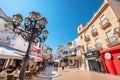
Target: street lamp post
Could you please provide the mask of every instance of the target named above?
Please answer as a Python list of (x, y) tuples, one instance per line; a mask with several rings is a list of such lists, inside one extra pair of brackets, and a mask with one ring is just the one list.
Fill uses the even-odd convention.
[(24, 27), (21, 27), (21, 24), (23, 20), (22, 16), (19, 14), (13, 15), (12, 22), (13, 27), (13, 31), (19, 35), (21, 35), (24, 40), (28, 42), (28, 47), (25, 55), (23, 59), (23, 62), (20, 72), (18, 79), (19, 80), (24, 80), (25, 70), (27, 65), (25, 64), (27, 64), (29, 60), (29, 56), (30, 48), (32, 43), (43, 42), (44, 42), (47, 37), (48, 33), (47, 29), (46, 31), (45, 29), (47, 22), (46, 18), (44, 17), (41, 18), (40, 14), (37, 12), (32, 11), (32, 12), (29, 13), (29, 17), (25, 18)]

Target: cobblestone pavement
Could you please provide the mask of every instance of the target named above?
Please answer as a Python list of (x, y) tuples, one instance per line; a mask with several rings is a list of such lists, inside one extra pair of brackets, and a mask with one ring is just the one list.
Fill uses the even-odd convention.
[(56, 70), (57, 71), (58, 68), (57, 67), (49, 66), (47, 67), (46, 67), (45, 71), (40, 72), (40, 74), (33, 78), (35, 79), (32, 80), (52, 80), (52, 78), (53, 74), (52, 74), (54, 70), (54, 74)]
[(103, 73), (94, 72), (92, 71), (82, 70), (74, 68), (70, 69), (67, 69), (63, 71), (62, 72), (61, 68), (58, 68), (58, 72), (62, 75), (59, 77), (54, 78), (51, 80), (120, 80), (120, 76), (117, 76)]
[(92, 71), (82, 70), (74, 68), (70, 69), (66, 69), (62, 71), (61, 67), (58, 68), (58, 73), (62, 75), (55, 77), (49, 77), (52, 76), (51, 72), (53, 71), (57, 71), (57, 68), (56, 68), (52, 66), (53, 67), (47, 67), (45, 71), (40, 73), (36, 78), (35, 76), (33, 80), (120, 80), (120, 76), (117, 76), (109, 74), (94, 72)]

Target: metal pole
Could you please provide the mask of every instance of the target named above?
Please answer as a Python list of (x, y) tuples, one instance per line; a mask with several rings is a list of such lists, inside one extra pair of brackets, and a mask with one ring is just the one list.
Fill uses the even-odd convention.
[(29, 41), (29, 43), (26, 53), (25, 57), (23, 58), (23, 62), (20, 72), (18, 79), (19, 80), (24, 80), (25, 73), (26, 67), (28, 64), (27, 64), (29, 60), (29, 55), (31, 43), (31, 41)]

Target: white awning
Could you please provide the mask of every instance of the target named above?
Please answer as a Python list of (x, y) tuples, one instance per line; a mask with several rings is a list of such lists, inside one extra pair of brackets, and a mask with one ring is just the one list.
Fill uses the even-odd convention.
[(12, 51), (15, 53), (22, 56), (25, 56), (26, 53), (21, 52), (17, 51)]
[(56, 59), (58, 60), (54, 60), (54, 62), (56, 62), (60, 63), (60, 60)]
[(24, 57), (22, 56), (17, 54), (10, 50), (5, 49), (7, 48), (0, 47), (0, 58), (5, 58), (9, 59), (7, 58), (18, 59), (22, 59)]

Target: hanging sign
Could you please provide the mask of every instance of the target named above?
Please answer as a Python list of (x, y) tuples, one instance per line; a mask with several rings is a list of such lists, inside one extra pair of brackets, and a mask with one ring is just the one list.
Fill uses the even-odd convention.
[(40, 53), (41, 51), (41, 50), (36, 48), (33, 46), (31, 46), (30, 50), (34, 52)]

